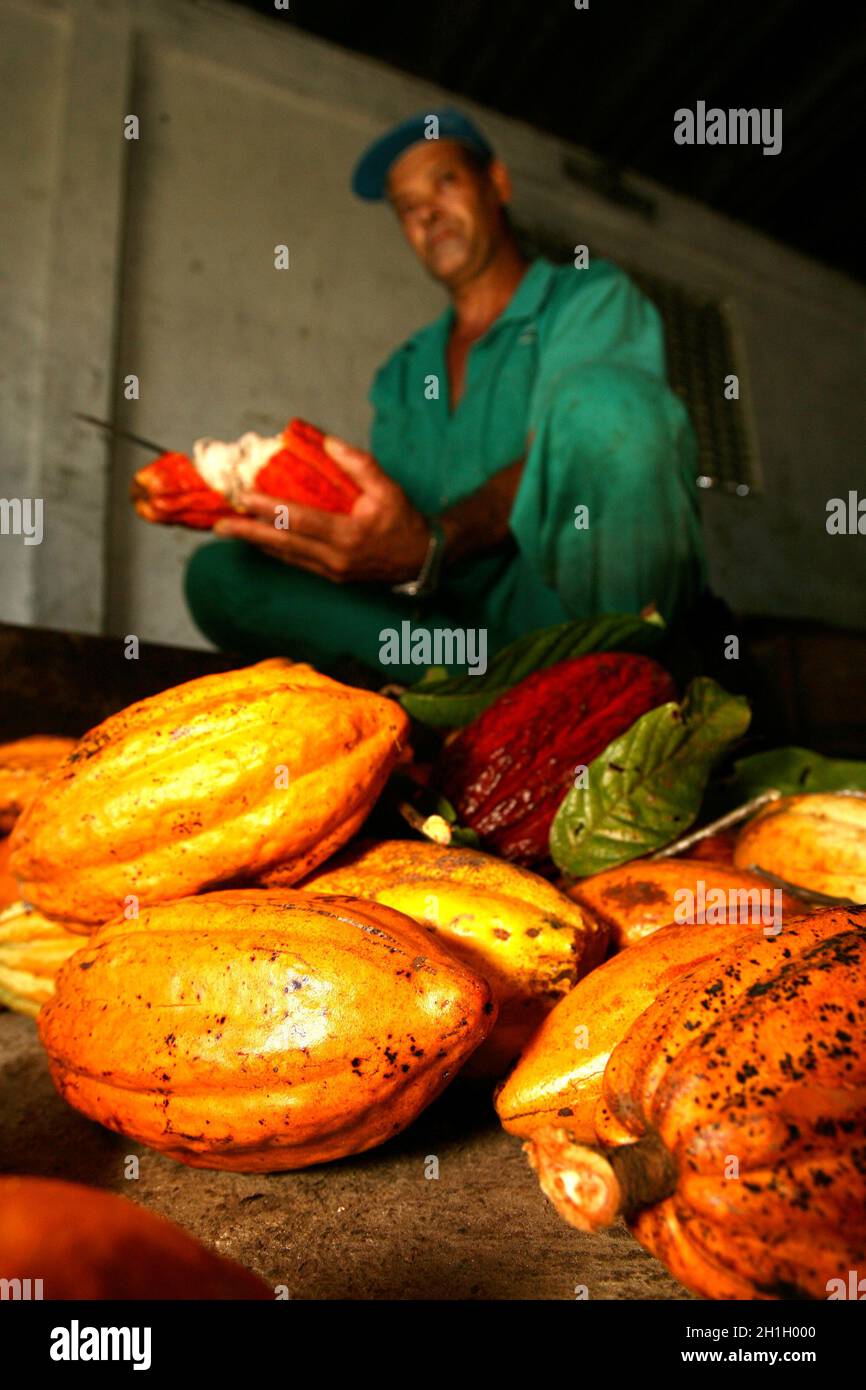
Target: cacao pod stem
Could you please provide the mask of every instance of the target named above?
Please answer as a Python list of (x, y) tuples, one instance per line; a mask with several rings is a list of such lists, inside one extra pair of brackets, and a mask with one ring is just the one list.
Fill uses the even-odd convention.
[(435, 814), (426, 816), (417, 811), (409, 802), (404, 801), (399, 804), (398, 811), (405, 821), (415, 830), (427, 839), (437, 844), (445, 846), (450, 845), (452, 836), (451, 828), (445, 818)]
[(628, 1219), (640, 1208), (657, 1203), (675, 1191), (677, 1174), (673, 1158), (656, 1133), (650, 1132), (634, 1143), (607, 1150), (575, 1142), (568, 1131), (560, 1127), (541, 1128), (523, 1146), (544, 1193), (564, 1220), (579, 1230), (593, 1232), (609, 1226), (622, 1214)]

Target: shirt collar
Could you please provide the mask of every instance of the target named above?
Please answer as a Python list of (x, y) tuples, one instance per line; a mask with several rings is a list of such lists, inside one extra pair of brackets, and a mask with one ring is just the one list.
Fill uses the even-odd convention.
[(555, 269), (554, 265), (543, 257), (539, 257), (531, 262), (517, 288), (503, 311), (494, 322), (498, 324), (508, 321), (515, 321), (531, 319), (536, 315), (547, 295)]
[[(538, 257), (531, 262), (517, 288), (506, 306), (486, 331), (490, 333), (505, 322), (529, 320), (535, 316), (546, 298), (555, 269), (554, 264), (543, 257)], [(417, 331), (407, 341), (407, 345), (414, 345), (428, 335), (436, 335), (446, 339), (454, 314), (453, 306), (449, 305), (437, 319)]]

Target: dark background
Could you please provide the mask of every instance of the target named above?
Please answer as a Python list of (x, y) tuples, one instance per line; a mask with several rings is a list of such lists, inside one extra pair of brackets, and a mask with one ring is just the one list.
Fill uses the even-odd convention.
[[(600, 157), (598, 184), (614, 184), (621, 169), (634, 170), (769, 234), (855, 277), (866, 280), (861, 253), (866, 22), (863, 4), (807, 0), (591, 0), (588, 11), (576, 11), (572, 0), (371, 0), (291, 0), (290, 11), (275, 11), (272, 0), (235, 0), (278, 23), (288, 24), (378, 59), (583, 146)], [(764, 156), (760, 147), (714, 146), (712, 160), (701, 147), (677, 146), (673, 139), (673, 112), (680, 107), (694, 108), (699, 99), (718, 107), (782, 107), (783, 145), (778, 156)]]

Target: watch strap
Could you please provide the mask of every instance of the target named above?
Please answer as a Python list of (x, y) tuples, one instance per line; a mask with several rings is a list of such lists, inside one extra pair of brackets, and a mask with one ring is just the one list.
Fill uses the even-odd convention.
[(421, 597), (434, 593), (438, 587), (445, 547), (445, 532), (438, 517), (427, 518), (430, 531), (430, 536), (425, 556), (418, 576), (412, 580), (391, 587), (393, 593), (409, 597)]

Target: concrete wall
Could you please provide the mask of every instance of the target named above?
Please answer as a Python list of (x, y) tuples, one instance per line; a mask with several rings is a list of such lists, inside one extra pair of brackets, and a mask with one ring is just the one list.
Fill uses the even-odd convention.
[[(0, 619), (200, 644), (179, 595), (183, 562), (200, 537), (138, 522), (127, 501), (128, 478), (148, 456), (73, 420), (75, 410), (97, 414), (169, 447), (187, 448), (200, 433), (232, 438), (246, 429), (275, 430), (296, 412), (361, 441), (368, 430), (367, 384), (376, 365), (402, 336), (441, 310), (441, 294), (420, 273), (386, 209), (361, 205), (348, 194), (347, 179), (358, 150), (387, 123), (448, 94), (229, 5), (178, 0), (0, 0), (0, 166), (5, 194), (0, 223), (0, 272), (7, 309), (0, 317), (0, 496), (40, 496), (45, 501), (45, 540), (27, 548), (19, 536), (0, 536)], [(826, 499), (865, 484), (863, 384), (866, 290), (683, 197), (635, 180), (658, 204), (653, 224), (562, 177), (562, 159), (581, 152), (502, 116), (475, 111), (515, 173), (517, 220), (727, 300), (743, 337), (765, 486), (762, 498), (702, 497), (714, 585), (737, 609), (866, 626), (866, 537), (826, 535)], [(130, 372), (140, 378), (140, 400), (124, 400), (123, 379)], [(274, 269), (275, 244), (290, 247), (290, 270)], [(127, 114), (140, 118), (140, 139), (122, 138)]]

